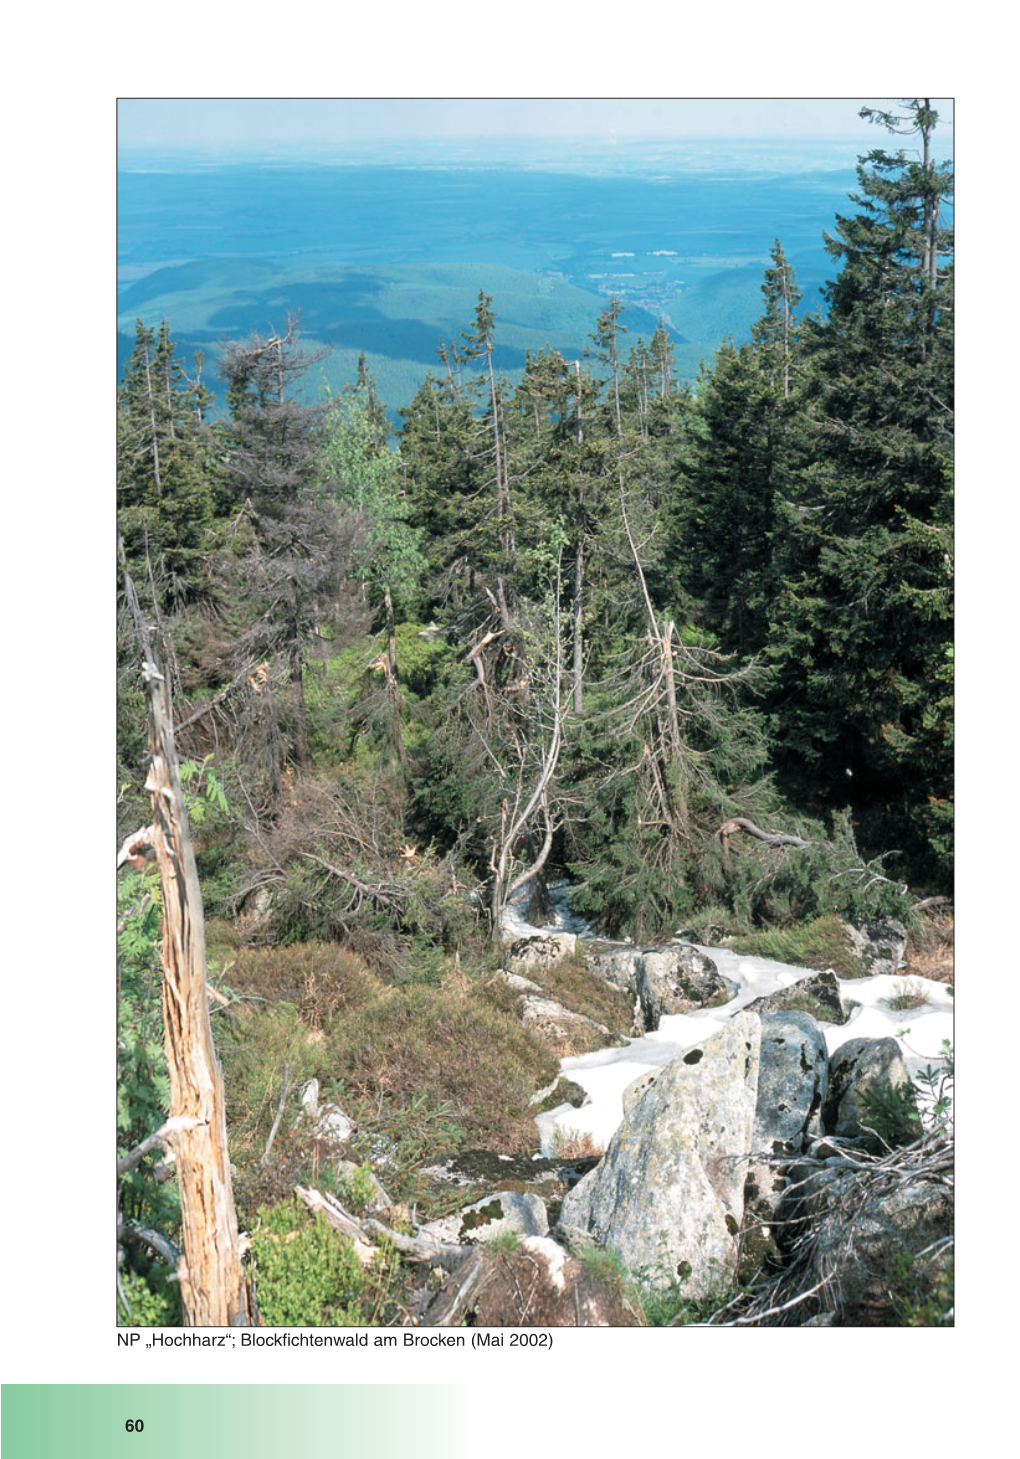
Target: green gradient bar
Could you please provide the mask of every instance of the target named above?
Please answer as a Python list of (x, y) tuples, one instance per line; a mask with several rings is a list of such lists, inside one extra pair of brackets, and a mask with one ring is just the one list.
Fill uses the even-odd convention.
[[(6, 1459), (180, 1459), (181, 1455), (245, 1454), (245, 1459), (280, 1459), (281, 1455), (313, 1452), (362, 1459), (468, 1459), (469, 1391), (466, 1385), (264, 1384), (164, 1384), (32, 1384), (3, 1386), (3, 1443)], [(125, 1427), (139, 1420), (145, 1425), (141, 1432)]]

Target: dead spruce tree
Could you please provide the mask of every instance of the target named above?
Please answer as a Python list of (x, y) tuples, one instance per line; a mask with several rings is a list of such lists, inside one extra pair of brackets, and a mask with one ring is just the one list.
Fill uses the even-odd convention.
[(180, 776), (167, 682), (154, 653), (131, 580), (126, 576), (126, 593), (143, 656), (142, 676), (148, 708), (150, 764), (146, 785), (151, 800), (152, 824), (128, 837), (117, 862), (135, 864), (148, 845), (155, 853), (162, 893), (163, 1018), (170, 1087), (169, 1120), (120, 1162), (119, 1175), (132, 1166), (155, 1143), (170, 1147), (175, 1155), (181, 1206), (183, 1257), (177, 1264), (185, 1326), (250, 1326), (255, 1321), (247, 1278), (243, 1272), (228, 1153), (222, 1073), (213, 1044), (208, 1009), (203, 908)]
[(560, 564), (557, 558), (555, 583), (545, 604), (510, 607), (501, 581), (496, 594), (491, 594), (492, 618), (481, 626), (465, 659), (473, 666), (475, 680), (461, 700), (474, 734), (499, 786), (498, 808), (488, 827), (490, 851), (487, 905), (491, 937), (499, 941), (505, 909), (517, 892), (539, 877), (546, 866), (559, 823), (557, 776), (569, 706), (569, 681), (564, 678), (564, 638), (560, 604)]

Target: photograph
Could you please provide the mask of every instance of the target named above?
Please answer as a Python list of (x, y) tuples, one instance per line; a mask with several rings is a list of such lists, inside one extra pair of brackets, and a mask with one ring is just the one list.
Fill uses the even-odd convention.
[(119, 1339), (212, 1345), (216, 1328), (336, 1347), (551, 1348), (561, 1328), (906, 1328), (954, 1326), (953, 440), (954, 100), (945, 98), (470, 99), (137, 98), (117, 101), (116, 593), (107, 618), (116, 653), (116, 1258), (108, 1293)]

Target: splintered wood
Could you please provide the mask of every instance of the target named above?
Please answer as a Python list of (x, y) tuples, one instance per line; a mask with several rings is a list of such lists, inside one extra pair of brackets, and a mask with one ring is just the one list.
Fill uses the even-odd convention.
[(142, 668), (148, 703), (151, 765), (146, 785), (151, 797), (153, 821), (146, 834), (159, 868), (163, 906), (163, 1011), (171, 1096), (167, 1138), (175, 1154), (180, 1192), (184, 1258), (178, 1267), (185, 1326), (251, 1326), (253, 1321), (247, 1283), (241, 1265), (236, 1215), (230, 1179), (222, 1075), (214, 1049), (208, 1013), (204, 921), (200, 890), (185, 810), (165, 680), (150, 657)]

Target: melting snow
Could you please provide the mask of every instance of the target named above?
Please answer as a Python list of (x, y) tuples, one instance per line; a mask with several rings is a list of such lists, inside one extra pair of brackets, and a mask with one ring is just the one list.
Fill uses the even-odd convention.
[[(684, 1015), (663, 1016), (658, 1031), (630, 1040), (624, 1048), (602, 1050), (561, 1060), (562, 1073), (585, 1090), (590, 1102), (577, 1109), (566, 1103), (537, 1117), (542, 1155), (554, 1155), (557, 1138), (586, 1134), (604, 1148), (623, 1119), (622, 1097), (624, 1089), (640, 1075), (670, 1063), (687, 1049), (711, 1036), (724, 1022), (752, 1001), (813, 976), (815, 971), (721, 948), (702, 946), (698, 948), (713, 960), (722, 976), (738, 986), (738, 994), (725, 1006)], [(843, 1026), (820, 1021), (830, 1055), (851, 1038), (896, 1038), (912, 1078), (929, 1065), (939, 1069), (943, 1041), (953, 1039), (953, 1000), (946, 986), (908, 973), (839, 981), (841, 997), (851, 1016)], [(552, 922), (541, 929), (524, 921), (520, 899), (508, 910), (503, 926), (508, 940), (569, 930), (588, 938), (596, 935), (588, 924), (571, 916), (568, 903), (569, 884), (561, 883), (549, 888), (554, 910)], [(888, 1002), (905, 988), (926, 994), (928, 1002), (920, 1008), (894, 1011)]]

